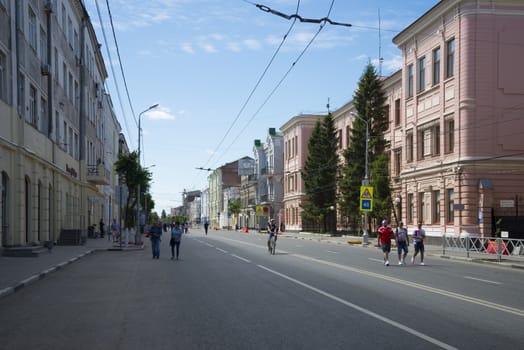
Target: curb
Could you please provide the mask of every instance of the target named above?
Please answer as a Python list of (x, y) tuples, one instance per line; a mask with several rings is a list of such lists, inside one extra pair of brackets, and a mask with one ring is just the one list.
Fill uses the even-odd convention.
[(95, 252), (98, 249), (91, 249), (91, 250), (65, 261), (58, 264), (53, 267), (49, 268), (27, 278), (19, 282), (13, 286), (5, 288), (0, 291), (0, 299), (7, 296), (12, 294), (34, 283), (39, 280), (44, 278), (50, 274), (59, 270), (72, 263), (77, 261), (82, 258)]

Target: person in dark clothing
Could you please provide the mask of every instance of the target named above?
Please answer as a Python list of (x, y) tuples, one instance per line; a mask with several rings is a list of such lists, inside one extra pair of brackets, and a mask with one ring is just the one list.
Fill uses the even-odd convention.
[(105, 224), (102, 218), (101, 217), (99, 224), (100, 235), (103, 239), (105, 232)]
[(209, 226), (209, 222), (208, 224), (207, 220), (204, 224), (204, 227), (205, 233), (207, 236)]

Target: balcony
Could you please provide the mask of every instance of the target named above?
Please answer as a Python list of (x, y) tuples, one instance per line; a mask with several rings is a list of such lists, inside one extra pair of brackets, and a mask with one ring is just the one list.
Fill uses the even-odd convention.
[(110, 173), (105, 167), (102, 163), (98, 165), (91, 165), (87, 167), (87, 181), (97, 185), (109, 185), (110, 183)]

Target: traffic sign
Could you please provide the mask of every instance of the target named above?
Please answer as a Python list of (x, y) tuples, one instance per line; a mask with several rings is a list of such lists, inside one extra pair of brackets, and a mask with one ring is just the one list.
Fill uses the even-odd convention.
[(372, 212), (373, 204), (373, 187), (371, 186), (361, 186), (360, 191), (360, 211), (365, 212)]

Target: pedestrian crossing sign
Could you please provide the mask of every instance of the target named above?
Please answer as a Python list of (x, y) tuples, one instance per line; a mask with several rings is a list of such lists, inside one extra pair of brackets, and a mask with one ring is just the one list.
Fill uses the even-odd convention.
[(360, 211), (365, 212), (372, 212), (373, 204), (373, 187), (371, 186), (361, 186), (360, 191)]

